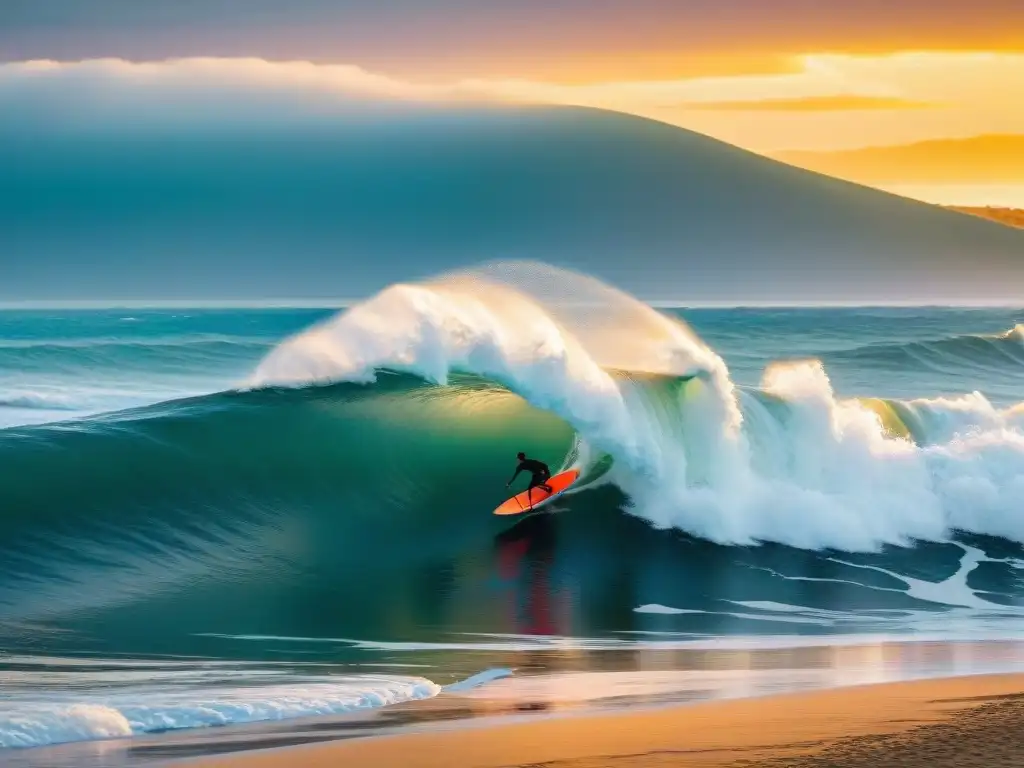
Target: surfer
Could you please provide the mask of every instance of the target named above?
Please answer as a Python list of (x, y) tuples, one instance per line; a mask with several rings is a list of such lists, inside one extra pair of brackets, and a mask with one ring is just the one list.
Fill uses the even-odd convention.
[(519, 463), (515, 472), (511, 480), (507, 483), (506, 487), (510, 487), (518, 475), (523, 471), (531, 472), (532, 477), (527, 490), (528, 496), (532, 504), (531, 492), (533, 488), (538, 487), (551, 494), (552, 488), (545, 482), (552, 476), (548, 465), (538, 460), (527, 458), (525, 453), (520, 452), (516, 455)]

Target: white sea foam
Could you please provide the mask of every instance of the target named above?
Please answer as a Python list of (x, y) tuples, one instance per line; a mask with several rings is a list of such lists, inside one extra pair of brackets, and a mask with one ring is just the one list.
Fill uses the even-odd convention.
[(131, 691), (104, 694), (98, 691), (88, 695), (63, 692), (48, 701), (38, 697), (12, 696), (0, 703), (0, 748), (33, 747), (67, 742), (116, 738), (163, 730), (205, 727), (336, 714), (432, 697), (442, 689), (425, 678), (389, 676), (359, 676), (330, 678), (254, 687), (192, 686), (151, 690), (144, 687)]
[(65, 705), (19, 707), (17, 711), (5, 714), (0, 711), (0, 748), (22, 748), (69, 742), (105, 739), (132, 736), (132, 726), (120, 711), (107, 706), (81, 703)]
[(1024, 540), (1020, 501), (1024, 496), (1024, 435), (1020, 407), (999, 411), (977, 392), (956, 398), (911, 401), (903, 406), (914, 441), (892, 438), (873, 409), (854, 399), (838, 399), (822, 365), (814, 360), (769, 366), (757, 393), (741, 393), (734, 387), (724, 362), (681, 322), (589, 277), (535, 264), (499, 264), (418, 284), (397, 285), (277, 347), (255, 370), (251, 385), (296, 385), (337, 380), (371, 381), (381, 367), (409, 371), (443, 385), (453, 370), (467, 370), (498, 380), (538, 407), (557, 413), (576, 429), (594, 457), (606, 452), (616, 459), (611, 476), (631, 497), (631, 512), (659, 527), (677, 527), (718, 542), (746, 544), (772, 540), (799, 547), (871, 550), (887, 543), (947, 539), (955, 528)]

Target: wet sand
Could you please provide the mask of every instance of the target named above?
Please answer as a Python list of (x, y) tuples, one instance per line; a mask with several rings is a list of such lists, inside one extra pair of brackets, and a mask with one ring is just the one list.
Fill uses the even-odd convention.
[(712, 702), (656, 710), (543, 718), (522, 722), (485, 725), (479, 721), (445, 730), (352, 740), (194, 760), (176, 764), (193, 768), (334, 768), (340, 765), (386, 768), (573, 768), (676, 766), (732, 766), (782, 768), (897, 766), (930, 768), (1021, 765), (1024, 761), (1024, 675), (993, 675), (874, 685), (763, 698)]

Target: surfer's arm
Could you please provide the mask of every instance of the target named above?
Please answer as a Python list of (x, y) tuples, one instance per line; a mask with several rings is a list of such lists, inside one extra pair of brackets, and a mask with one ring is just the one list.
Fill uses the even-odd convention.
[(513, 476), (507, 484), (506, 483), (507, 487), (511, 485), (522, 471), (524, 467), (521, 463), (517, 468)]

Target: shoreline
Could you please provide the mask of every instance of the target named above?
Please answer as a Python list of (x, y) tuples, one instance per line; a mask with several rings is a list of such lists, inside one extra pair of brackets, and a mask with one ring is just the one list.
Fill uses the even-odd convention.
[[(417, 734), (496, 732), (508, 725), (566, 721), (577, 723), (589, 718), (653, 716), (716, 704), (751, 702), (750, 706), (774, 706), (792, 696), (930, 681), (938, 685), (976, 685), (951, 681), (972, 680), (989, 687), (993, 679), (1024, 675), (1024, 643), (1007, 639), (966, 642), (894, 642), (886, 638), (857, 646), (831, 645), (709, 650), (651, 648), (583, 650), (547, 649), (542, 652), (488, 652), (459, 658), (459, 667), (489, 670), (468, 676), (434, 659), (436, 670), (448, 669), (436, 680), (456, 676), (438, 695), (425, 699), (328, 714), (262, 719), (215, 727), (168, 728), (123, 737), (80, 740), (24, 749), (0, 750), (9, 768), (147, 768), (151, 766), (221, 765), (222, 760), (237, 768), (246, 768), (247, 761), (286, 753), (285, 765), (305, 766), (306, 748), (398, 739)], [(441, 747), (460, 756), (459, 745)], [(391, 765), (410, 764), (401, 754)]]
[(945, 678), (852, 686), (826, 690), (670, 706), (653, 710), (586, 713), (516, 722), (457, 724), (447, 729), (394, 734), (174, 761), (163, 764), (187, 768), (325, 768), (341, 765), (374, 765), (383, 768), (511, 768), (518, 767), (577, 768), (696, 765), (714, 767), (741, 764), (747, 766), (832, 766), (923, 765), (990, 766), (1011, 763), (1024, 753), (1024, 738), (1017, 735), (1024, 720), (1024, 673)]

